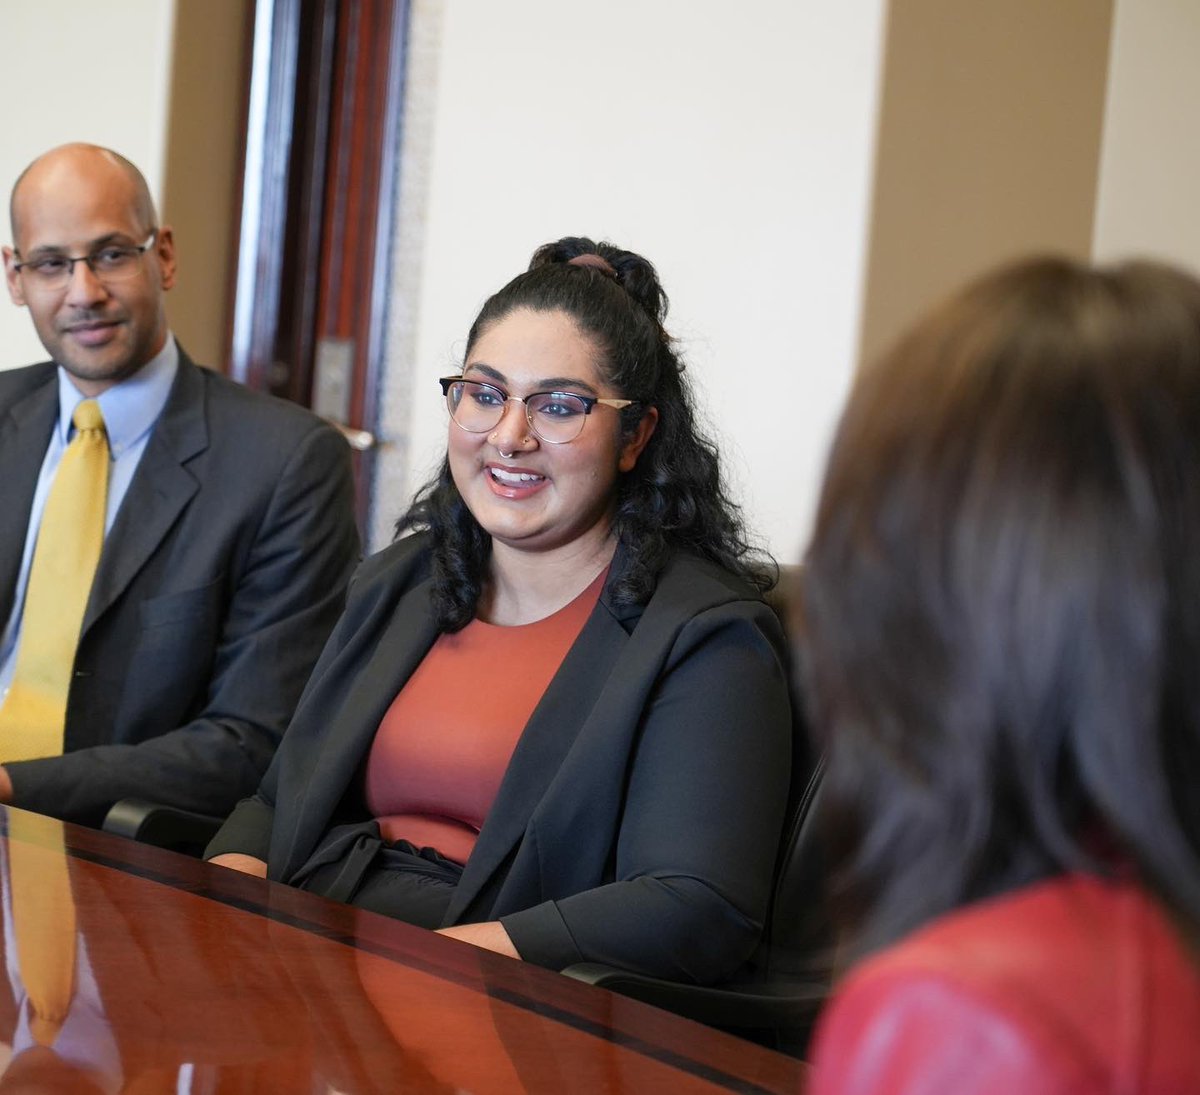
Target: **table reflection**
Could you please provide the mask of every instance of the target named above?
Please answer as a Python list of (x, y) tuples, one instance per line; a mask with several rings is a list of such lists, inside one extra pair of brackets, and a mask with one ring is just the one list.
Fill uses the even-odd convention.
[(800, 1091), (802, 1065), (593, 988), (405, 925), (278, 886), (21, 811), (0, 809), (0, 877), (5, 977), (0, 979), (0, 1095), (9, 1091), (224, 1095), (246, 1092), (365, 1095), (399, 1092), (467, 1092)]
[[(287, 1076), (297, 1077), (293, 1090), (311, 1092), (310, 1071), (302, 1056), (306, 1015), (285, 991), (288, 981), (266, 939), (269, 922), (250, 917), (217, 924), (203, 916), (163, 916), (150, 891), (121, 874), (65, 856), (62, 822), (9, 810), (6, 842), (0, 847), (0, 901), (3, 905), (5, 978), (0, 986), (0, 1054), (6, 1056), (0, 1090), (139, 1092), (288, 1090)], [(40, 1038), (47, 1021), (38, 1015), (39, 980), (37, 951), (51, 948), (73, 968), (66, 1010)], [(69, 919), (75, 928), (66, 938), (44, 931), (48, 918), (46, 891), (72, 906), (71, 917), (59, 917), (55, 932)], [(207, 1084), (219, 1076), (218, 1088)]]

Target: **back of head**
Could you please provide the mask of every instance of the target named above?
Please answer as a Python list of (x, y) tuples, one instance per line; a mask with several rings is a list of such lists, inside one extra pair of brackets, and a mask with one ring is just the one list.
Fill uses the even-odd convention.
[(1097, 271), (1063, 260), (1043, 259), (1008, 267), (972, 285), (931, 314), (861, 376), (842, 419), (827, 473), (805, 577), (805, 666), (813, 720), (830, 745), (829, 810), (843, 865), (843, 911), (861, 950), (883, 944), (944, 910), (1064, 870), (1131, 864), (1185, 925), (1200, 928), (1200, 692), (1193, 683), (1200, 652), (1200, 283), (1172, 268), (1144, 263)]

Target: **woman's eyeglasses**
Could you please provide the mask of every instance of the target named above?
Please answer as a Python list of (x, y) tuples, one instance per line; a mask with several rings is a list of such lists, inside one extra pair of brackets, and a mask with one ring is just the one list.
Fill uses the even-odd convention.
[(633, 400), (592, 397), (571, 393), (553, 391), (533, 393), (523, 398), (507, 395), (502, 389), (490, 384), (458, 377), (448, 377), (439, 379), (450, 414), (456, 425), (470, 433), (487, 433), (495, 429), (501, 422), (508, 402), (512, 401), (523, 405), (529, 428), (540, 440), (553, 444), (562, 444), (574, 440), (582, 431), (586, 417), (598, 403), (619, 410), (638, 402)]

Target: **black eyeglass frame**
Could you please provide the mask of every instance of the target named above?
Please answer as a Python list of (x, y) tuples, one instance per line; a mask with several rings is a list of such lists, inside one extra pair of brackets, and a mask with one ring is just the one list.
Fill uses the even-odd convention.
[[(13, 263), (13, 269), (17, 272), (51, 258), (67, 263), (67, 272), (61, 279), (62, 286), (68, 284), (73, 276), (75, 263), (84, 262), (94, 277), (101, 281), (111, 278), (111, 273), (97, 271), (95, 265), (99, 255), (105, 251), (116, 250), (141, 257), (153, 246), (160, 230), (156, 227), (152, 229), (146, 242), (141, 245), (126, 245), (110, 244), (99, 247), (85, 255), (73, 257), (66, 255), (48, 255), (35, 259)], [(54, 277), (51, 281), (57, 284), (60, 279)], [(121, 275), (117, 280), (125, 280), (126, 275)]]
[(495, 391), (505, 405), (510, 401), (518, 402), (523, 406), (527, 423), (530, 429), (540, 440), (549, 444), (567, 444), (576, 439), (582, 433), (583, 423), (575, 437), (563, 440), (556, 440), (544, 437), (537, 429), (531, 416), (527, 400), (542, 396), (568, 397), (577, 400), (584, 405), (584, 416), (590, 415), (593, 408), (598, 404), (611, 407), (619, 411), (642, 402), (637, 400), (595, 397), (583, 395), (579, 393), (554, 390), (533, 392), (525, 397), (510, 396), (495, 384), (458, 375), (440, 378), (439, 382), (453, 422), (465, 432), (476, 434), (488, 433), (496, 429), (503, 420), (503, 406), (500, 407), (501, 413), (495, 425), (479, 430), (471, 430), (457, 419), (449, 405), (450, 389), (454, 383), (472, 384)]

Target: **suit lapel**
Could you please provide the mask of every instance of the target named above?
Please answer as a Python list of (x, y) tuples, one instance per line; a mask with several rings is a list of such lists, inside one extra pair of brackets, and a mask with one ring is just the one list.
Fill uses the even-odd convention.
[(150, 558), (199, 487), (197, 479), (186, 469), (186, 462), (209, 446), (208, 425), (203, 379), (198, 368), (180, 351), (179, 369), (169, 397), (142, 456), (103, 549), (83, 623), (84, 632), (112, 605)]
[(0, 509), (11, 532), (0, 538), (0, 628), (8, 617), (23, 552), (28, 521), (39, 473), (58, 411), (58, 393), (55, 369), (49, 367), (46, 382), (12, 405), (0, 419)]

